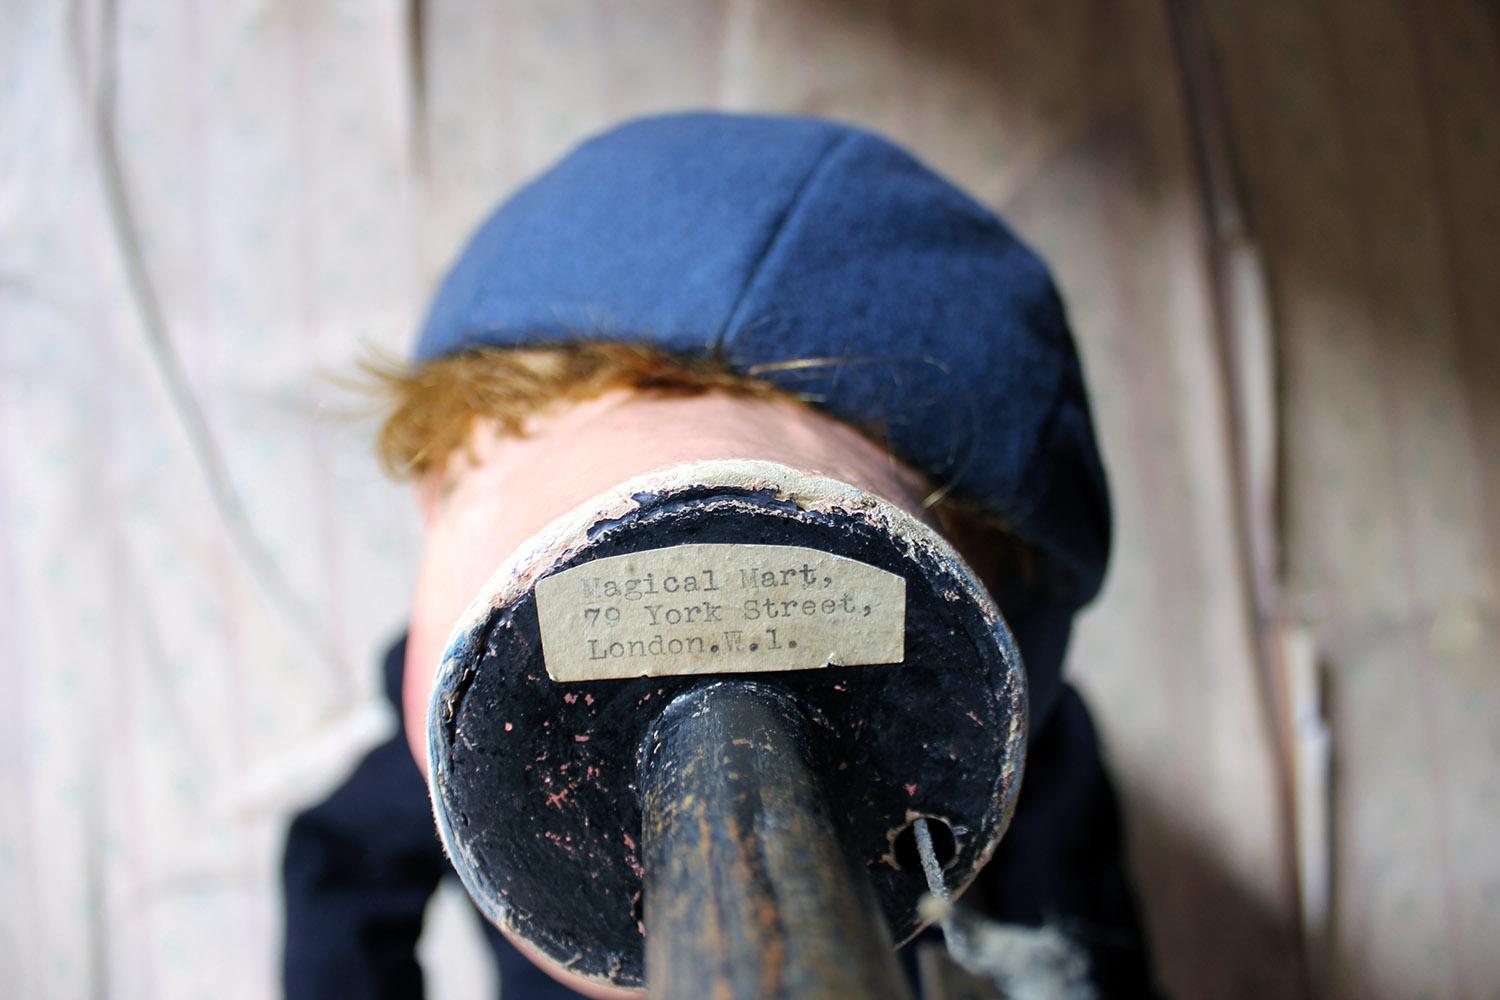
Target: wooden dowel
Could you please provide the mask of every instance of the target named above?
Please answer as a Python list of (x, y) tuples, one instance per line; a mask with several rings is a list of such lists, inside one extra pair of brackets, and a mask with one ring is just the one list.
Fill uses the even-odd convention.
[(647, 987), (654, 1000), (700, 1000), (704, 998), (905, 998), (909, 995), (886, 928), (864, 874), (848, 865), (816, 776), (810, 724), (791, 701), (768, 686), (749, 682), (716, 682), (679, 695), (653, 727), (642, 766)]

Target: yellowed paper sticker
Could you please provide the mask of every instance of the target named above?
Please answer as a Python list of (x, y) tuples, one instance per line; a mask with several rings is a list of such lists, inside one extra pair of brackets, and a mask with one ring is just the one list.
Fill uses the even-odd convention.
[(688, 544), (599, 559), (549, 576), (535, 587), (546, 670), (553, 680), (561, 682), (652, 676), (733, 673), (895, 663), (904, 659), (905, 578), (852, 559), (798, 546), (743, 544)]

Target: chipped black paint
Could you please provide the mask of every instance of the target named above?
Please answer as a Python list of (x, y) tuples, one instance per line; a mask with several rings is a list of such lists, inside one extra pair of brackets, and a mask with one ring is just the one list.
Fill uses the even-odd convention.
[[(829, 811), (851, 857), (864, 867), (896, 941), (917, 931), (916, 904), (925, 887), (921, 878), (892, 864), (889, 835), (915, 812), (949, 817), (959, 845), (947, 875), (951, 889), (969, 882), (999, 834), (1019, 779), (1019, 761), (1006, 759), (1012, 717), (1024, 711), (1024, 693), (1007, 668), (1008, 647), (944, 561), (891, 534), (857, 510), (806, 511), (770, 491), (698, 488), (637, 496), (639, 507), (627, 516), (596, 523), (554, 571), (612, 555), (691, 542), (802, 545), (853, 558), (903, 576), (907, 582), (906, 660), (902, 664), (756, 674), (755, 682), (785, 691), (822, 724), (821, 758)], [(438, 790), (456, 846), (481, 903), (516, 933), (573, 971), (629, 986), (642, 982), (643, 941), (632, 908), (641, 890), (641, 819), (637, 755), (647, 731), (665, 705), (704, 677), (647, 678), (562, 684), (550, 680), (543, 664), (534, 591), (493, 613), (471, 646), (472, 676), (452, 692), (453, 718), (439, 740)]]

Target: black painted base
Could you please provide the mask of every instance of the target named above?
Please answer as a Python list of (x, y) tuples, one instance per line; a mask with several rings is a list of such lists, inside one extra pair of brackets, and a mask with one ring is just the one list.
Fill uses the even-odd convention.
[[(865, 874), (895, 939), (903, 942), (921, 929), (916, 905), (925, 887), (921, 871), (899, 865), (895, 844), (917, 815), (935, 816), (952, 828), (953, 856), (944, 873), (950, 892), (961, 892), (988, 857), (1008, 821), (1019, 783), (1025, 731), (1025, 683), (1011, 639), (988, 598), (946, 548), (913, 542), (925, 529), (882, 504), (808, 505), (782, 491), (699, 485), (634, 495), (629, 512), (592, 523), (541, 575), (607, 556), (686, 543), (749, 543), (806, 546), (859, 560), (903, 576), (908, 590), (904, 663), (755, 674), (754, 682), (787, 694), (810, 721), (812, 767), (847, 855)], [(549, 679), (542, 657), (534, 592), (528, 588), (496, 606), (451, 650), (439, 678), (431, 736), (436, 812), (455, 865), (480, 906), (494, 922), (576, 973), (627, 987), (643, 984), (641, 769), (647, 732), (669, 701), (706, 680), (700, 676), (557, 684)]]

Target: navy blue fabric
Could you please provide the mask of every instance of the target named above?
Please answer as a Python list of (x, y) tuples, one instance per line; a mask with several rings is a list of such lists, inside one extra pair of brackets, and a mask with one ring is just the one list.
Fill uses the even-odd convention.
[[(803, 118), (690, 113), (637, 120), (592, 138), (501, 205), (477, 230), (436, 295), (416, 350), (422, 361), (485, 345), (516, 345), (575, 340), (643, 341), (690, 355), (716, 355), (733, 367), (808, 394), (830, 415), (883, 435), (894, 452), (1000, 517), (1039, 554), (1043, 571), (1036, 585), (1053, 609), (1034, 623), (1031, 648), (1022, 642), (1037, 717), (1045, 717), (1060, 688), (1060, 668), (1070, 614), (1097, 592), (1108, 558), (1110, 520), (1106, 489), (1075, 349), (1048, 269), (995, 215), (883, 138), (842, 124)], [(838, 362), (776, 371), (761, 366), (832, 359)]]
[(393, 740), (374, 749), (330, 798), (296, 817), (289, 831), (282, 872), (286, 906), (284, 978), (288, 1000), (324, 1000), (339, 997), (391, 1000), (421, 995), (422, 973), (414, 955), (424, 909), (447, 867), (437, 843), (423, 783), (406, 745)]
[[(282, 871), (286, 918), (283, 957), (283, 982), (286, 1000), (422, 1000), (423, 980), (415, 949), (427, 904), (443, 877), (454, 878), (436, 833), (426, 786), (411, 755), (403, 730), (369, 752), (348, 778), (330, 797), (296, 816), (288, 831)], [(472, 916), (482, 928), (496, 962), (505, 1000), (550, 1000), (577, 997), (525, 958), (475, 909)], [(399, 716), (406, 643), (403, 636), (388, 652), (384, 662), (385, 694)]]
[(1081, 697), (1066, 685), (1050, 721), (1029, 743), (1024, 782), (1012, 821), (994, 856), (962, 900), (1005, 924), (1058, 927), (1088, 953), (1091, 977), (1104, 997), (1148, 998), (1157, 995), (1152, 966), (1129, 873), (1123, 822), (1092, 721)]

